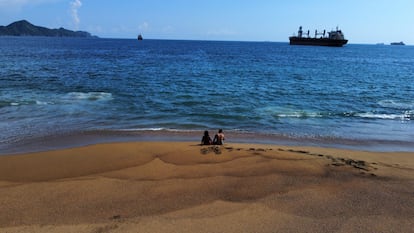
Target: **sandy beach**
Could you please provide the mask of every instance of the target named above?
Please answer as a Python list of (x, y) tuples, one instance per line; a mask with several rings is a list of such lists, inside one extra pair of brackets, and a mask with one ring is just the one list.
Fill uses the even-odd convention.
[(412, 232), (414, 225), (414, 153), (388, 153), (355, 151), (323, 148), (231, 143), (221, 146), (201, 146), (196, 142), (130, 142), (101, 144), (77, 148), (9, 156), (0, 156), (0, 232), (152, 232), (342, 232)]

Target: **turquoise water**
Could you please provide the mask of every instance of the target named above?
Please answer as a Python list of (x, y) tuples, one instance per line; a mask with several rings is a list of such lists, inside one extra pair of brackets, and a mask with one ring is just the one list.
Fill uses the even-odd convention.
[(204, 130), (214, 131), (223, 127), (229, 141), (278, 143), (345, 146), (376, 150), (414, 150), (414, 46), (348, 45), (342, 48), (290, 46), (286, 43), (144, 40), (94, 39), (40, 38), (1, 37), (0, 45), (0, 153), (7, 153), (18, 149), (39, 150), (50, 148), (62, 138), (58, 145), (99, 141), (126, 140), (199, 140)]

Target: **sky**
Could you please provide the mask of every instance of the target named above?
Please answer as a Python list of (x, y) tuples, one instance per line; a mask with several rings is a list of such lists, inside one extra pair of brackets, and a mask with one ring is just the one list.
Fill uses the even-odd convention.
[(403, 41), (407, 44), (414, 45), (414, 0), (408, 0), (269, 0), (116, 0), (0, 0), (0, 25), (5, 26), (15, 21), (25, 19), (35, 25), (51, 28), (58, 28), (63, 27), (67, 29), (87, 31), (102, 38), (135, 38), (141, 33), (145, 39), (223, 40), (228, 41), (265, 41), (288, 42), (288, 37), (296, 33), (300, 25), (305, 31), (330, 30), (340, 27), (349, 43), (360, 44), (369, 44), (397, 42)]

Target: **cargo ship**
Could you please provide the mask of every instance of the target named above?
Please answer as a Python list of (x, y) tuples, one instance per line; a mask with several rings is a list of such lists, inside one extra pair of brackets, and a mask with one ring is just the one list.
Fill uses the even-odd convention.
[(336, 29), (329, 32), (324, 31), (319, 33), (316, 29), (314, 37), (310, 37), (310, 33), (309, 29), (304, 35), (302, 28), (302, 26), (300, 26), (298, 31), (298, 35), (289, 37), (290, 45), (301, 45), (320, 46), (324, 46), (341, 47), (346, 44), (349, 40), (346, 40), (342, 31), (337, 28)]

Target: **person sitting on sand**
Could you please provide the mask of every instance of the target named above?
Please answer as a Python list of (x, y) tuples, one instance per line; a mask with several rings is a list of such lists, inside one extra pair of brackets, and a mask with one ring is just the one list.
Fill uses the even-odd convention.
[(223, 145), (225, 139), (224, 134), (222, 129), (219, 129), (218, 133), (215, 136), (213, 140), (213, 144), (216, 145)]
[(212, 143), (212, 141), (209, 135), (209, 133), (206, 129), (206, 131), (204, 131), (204, 135), (201, 140), (201, 144), (204, 145), (211, 145)]

